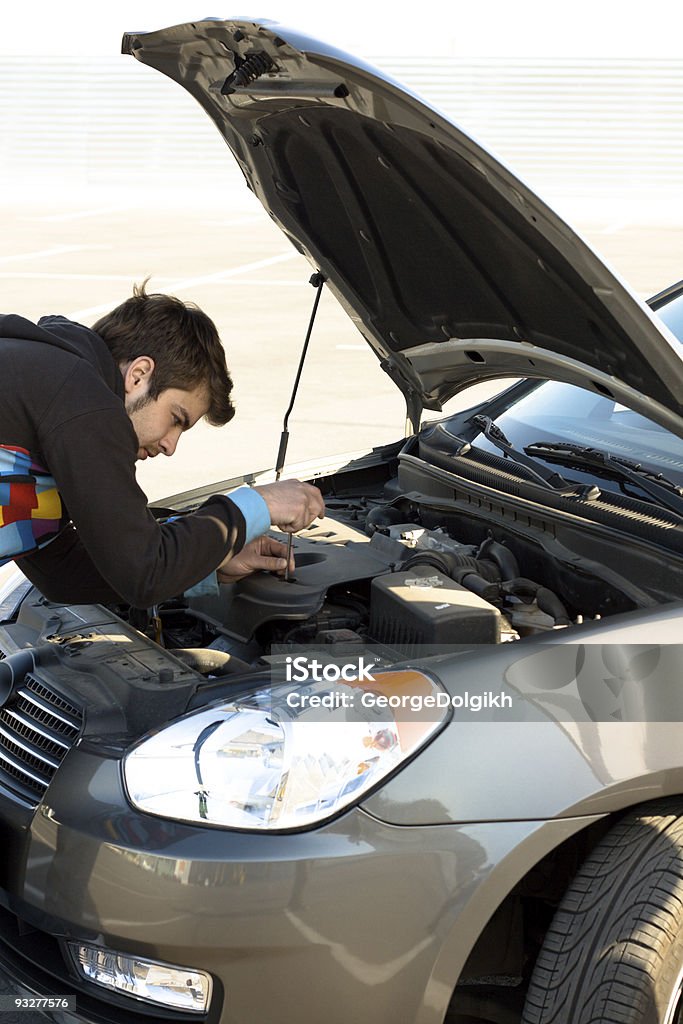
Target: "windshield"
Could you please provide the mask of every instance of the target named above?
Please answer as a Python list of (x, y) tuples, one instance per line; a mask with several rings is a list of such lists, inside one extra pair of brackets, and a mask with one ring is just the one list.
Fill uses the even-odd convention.
[(671, 299), (664, 305), (655, 305), (654, 308), (657, 316), (666, 324), (679, 341), (683, 341), (683, 289), (680, 294)]
[[(661, 473), (677, 484), (683, 484), (683, 440), (616, 401), (569, 384), (554, 382), (540, 382), (526, 387), (522, 395), (495, 418), (495, 422), (515, 447), (520, 449), (537, 441), (564, 442), (597, 448), (614, 456), (631, 459), (656, 473)], [(683, 341), (683, 292), (655, 311), (678, 339)], [(585, 481), (593, 478), (593, 474), (562, 469), (564, 477)], [(473, 442), (479, 447), (492, 452), (498, 451), (482, 434)], [(601, 486), (620, 487), (618, 483), (609, 484), (601, 479)]]
[[(683, 485), (683, 440), (617, 402), (568, 384), (549, 382), (538, 385), (494, 420), (517, 449), (538, 441), (565, 442), (597, 448), (616, 456), (631, 459)], [(479, 437), (475, 443), (492, 451), (496, 451), (485, 438)]]

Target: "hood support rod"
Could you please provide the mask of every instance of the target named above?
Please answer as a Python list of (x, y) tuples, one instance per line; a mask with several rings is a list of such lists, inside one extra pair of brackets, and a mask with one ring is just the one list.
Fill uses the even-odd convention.
[[(309, 282), (316, 289), (316, 293), (306, 336), (300, 359), (289, 405), (285, 414), (279, 448), (276, 461), (275, 471), (276, 481), (279, 480), (284, 466), (289, 437), (288, 421), (294, 405), (301, 375), (303, 368), (325, 279), (319, 271), (311, 276)], [(292, 532), (288, 534), (286, 558), (285, 581), (289, 582), (289, 570), (292, 548)]]
[(306, 355), (325, 279), (319, 271), (311, 276), (309, 283), (316, 288), (316, 294), (306, 336), (303, 347), (289, 405), (285, 414), (279, 448), (276, 461), (275, 470), (276, 480), (279, 480), (284, 466), (289, 437), (288, 420), (293, 408)]

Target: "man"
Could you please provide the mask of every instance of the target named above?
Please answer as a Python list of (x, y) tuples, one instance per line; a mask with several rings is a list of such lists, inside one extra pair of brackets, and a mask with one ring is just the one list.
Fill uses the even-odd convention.
[(263, 535), (272, 524), (295, 532), (325, 513), (319, 489), (295, 480), (211, 496), (197, 511), (161, 526), (153, 517), (135, 477), (135, 460), (173, 454), (181, 435), (203, 416), (214, 425), (226, 424), (235, 413), (230, 398), (232, 384), (215, 324), (197, 307), (166, 295), (146, 293), (144, 283), (131, 297), (99, 320), (92, 330), (61, 317), (43, 317), (36, 326), (18, 315), (0, 316), (0, 565), (14, 557), (27, 577), (51, 600), (78, 602), (124, 602), (146, 608), (186, 590), (218, 569), (219, 580), (234, 580), (256, 569), (284, 569), (286, 547)]

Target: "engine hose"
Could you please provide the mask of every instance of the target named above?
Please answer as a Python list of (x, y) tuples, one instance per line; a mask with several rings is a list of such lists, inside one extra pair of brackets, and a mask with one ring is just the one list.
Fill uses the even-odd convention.
[(414, 552), (401, 563), (401, 571), (407, 571), (419, 565), (431, 566), (446, 575), (455, 578), (455, 572), (466, 570), (470, 572), (479, 570), (479, 564), (473, 556), (463, 555), (452, 552), (446, 552), (425, 550)]
[(459, 574), (454, 576), (455, 581), (459, 583), (478, 596), (492, 604), (500, 603), (500, 587), (499, 583), (490, 581), (475, 573), (468, 570), (464, 570)]
[(5, 705), (13, 692), (22, 684), (27, 673), (34, 670), (48, 654), (54, 656), (54, 649), (49, 645), (43, 645), (36, 648), (16, 652), (0, 661), (0, 708)]
[(484, 579), (493, 583), (500, 583), (502, 577), (500, 568), (494, 561), (476, 558), (477, 573)]
[(541, 585), (527, 578), (519, 577), (506, 580), (501, 584), (501, 589), (504, 594), (516, 596), (521, 598), (528, 597), (533, 601), (540, 586)]
[(536, 595), (536, 599), (539, 609), (549, 615), (555, 620), (555, 624), (564, 626), (571, 625), (571, 620), (565, 607), (556, 594), (547, 588), (540, 586)]
[(477, 553), (477, 558), (487, 558), (492, 560), (500, 570), (501, 578), (505, 580), (513, 579), (519, 577), (519, 567), (516, 559), (512, 552), (502, 544), (496, 541), (492, 538), (487, 538), (481, 545)]
[(519, 578), (506, 581), (501, 585), (501, 589), (504, 594), (535, 600), (540, 610), (549, 615), (554, 621), (556, 625), (571, 625), (571, 620), (565, 607), (556, 594), (547, 588), (526, 578)]

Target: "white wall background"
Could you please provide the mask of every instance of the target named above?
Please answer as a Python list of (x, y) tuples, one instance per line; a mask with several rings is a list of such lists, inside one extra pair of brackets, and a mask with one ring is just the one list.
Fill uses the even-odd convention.
[(513, 0), (487, 0), (477, 5), (470, 0), (425, 0), (420, 4), (399, 5), (393, 0), (347, 0), (342, 4), (323, 3), (318, 0), (268, 0), (239, 6), (216, 0), (117, 0), (116, 4), (94, 3), (90, 0), (34, 0), (27, 6), (8, 0), (0, 8), (0, 54), (117, 55), (122, 32), (154, 29), (207, 16), (230, 17), (239, 14), (268, 17), (307, 30), (311, 35), (334, 40), (339, 47), (362, 55), (556, 57), (679, 57), (683, 14), (679, 0), (572, 0)]
[[(683, 24), (683, 4), (661, 0), (645, 5), (627, 0), (576, 0), (570, 6), (530, 0), (490, 0), (485, 4), (429, 2), (403, 10), (385, 0), (370, 3), (350, 0), (341, 7), (307, 0), (285, 0), (257, 12), (303, 28), (364, 56), (407, 84), (493, 149), (552, 204), (575, 201), (612, 204), (615, 216), (628, 207), (630, 219), (683, 219), (683, 58), (679, 55)], [(0, 183), (6, 194), (31, 190), (47, 194), (63, 189), (133, 187), (142, 193), (163, 188), (241, 188), (241, 180), (215, 129), (189, 96), (168, 80), (118, 53), (122, 31), (155, 28), (208, 14), (232, 16), (233, 10), (197, 9), (197, 0), (154, 0), (96, 5), (76, 0), (57, 5), (49, 0), (37, 0), (27, 9), (12, 3), (0, 11)]]

